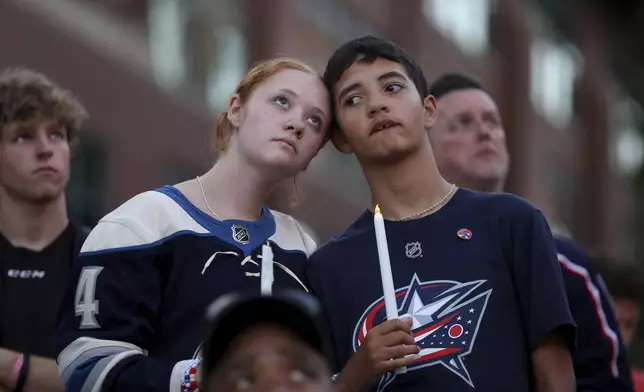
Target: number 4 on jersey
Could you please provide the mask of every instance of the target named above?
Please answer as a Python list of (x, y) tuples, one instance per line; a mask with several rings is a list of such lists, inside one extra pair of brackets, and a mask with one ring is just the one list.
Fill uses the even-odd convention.
[(82, 329), (92, 329), (101, 328), (97, 321), (95, 315), (99, 313), (99, 301), (95, 299), (95, 294), (97, 278), (103, 267), (84, 267), (81, 272), (75, 296), (75, 316), (82, 316), (81, 322), (79, 328)]

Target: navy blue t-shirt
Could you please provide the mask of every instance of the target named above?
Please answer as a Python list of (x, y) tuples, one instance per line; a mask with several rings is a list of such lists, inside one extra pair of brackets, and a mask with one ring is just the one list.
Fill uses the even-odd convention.
[[(531, 352), (549, 332), (559, 328), (573, 350), (576, 327), (570, 314), (551, 232), (541, 212), (523, 199), (507, 194), (488, 194), (460, 189), (444, 207), (430, 216), (406, 222), (385, 221), (387, 237), (400, 317), (407, 314), (413, 318), (412, 331), (417, 344), (421, 347), (421, 361), (409, 366), (406, 374), (395, 376), (391, 373), (384, 375), (372, 390), (440, 392), (479, 391), (520, 392), (533, 390)], [(306, 265), (306, 276), (310, 288), (321, 300), (328, 316), (335, 353), (334, 371), (339, 372), (362, 342), (369, 330), (386, 320), (372, 212), (367, 211), (341, 235), (331, 240), (311, 256)]]
[(619, 332), (619, 328), (610, 297), (607, 292), (600, 276), (591, 264), (586, 252), (568, 239), (555, 235), (555, 243), (563, 275), (565, 287), (572, 315), (579, 328), (577, 335), (577, 348), (573, 358), (578, 391), (633, 392), (633, 384), (627, 354)]

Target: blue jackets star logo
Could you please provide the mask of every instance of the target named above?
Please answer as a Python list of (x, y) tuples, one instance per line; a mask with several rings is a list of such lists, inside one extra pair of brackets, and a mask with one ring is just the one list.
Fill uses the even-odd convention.
[[(478, 293), (474, 291), (487, 281), (483, 280), (463, 283), (445, 280), (421, 282), (415, 274), (408, 287), (396, 289), (396, 295), (400, 318), (409, 318), (413, 319), (412, 332), (417, 345), (421, 347), (419, 362), (407, 367), (408, 372), (436, 365), (444, 366), (472, 387), (474, 386), (467, 369), (462, 360), (466, 356), (473, 350), (476, 337), (492, 289)], [(353, 344), (354, 352), (361, 345), (370, 330), (386, 320), (386, 314), (384, 306), (384, 298), (380, 298), (367, 309), (356, 326), (354, 333)], [(377, 390), (381, 391), (395, 379), (394, 373), (387, 373), (381, 380)]]

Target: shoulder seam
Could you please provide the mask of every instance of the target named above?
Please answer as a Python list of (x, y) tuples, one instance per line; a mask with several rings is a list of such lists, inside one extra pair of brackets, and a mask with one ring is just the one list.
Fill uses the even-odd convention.
[(124, 227), (131, 231), (134, 234), (145, 243), (149, 243), (149, 241), (145, 238), (142, 235), (129, 225), (123, 222), (111, 220), (102, 220), (100, 223), (102, 222), (116, 224)]

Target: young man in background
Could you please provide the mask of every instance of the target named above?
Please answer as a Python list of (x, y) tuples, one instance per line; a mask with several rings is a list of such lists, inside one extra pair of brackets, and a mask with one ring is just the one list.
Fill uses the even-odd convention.
[(84, 232), (69, 221), (66, 207), (65, 188), (69, 180), (71, 151), (87, 115), (82, 105), (72, 94), (53, 83), (44, 75), (26, 69), (10, 69), (0, 72), (0, 345), (0, 386), (8, 390), (32, 392), (63, 391), (55, 358), (54, 335), (57, 311), (75, 257), (79, 251), (85, 236)]

